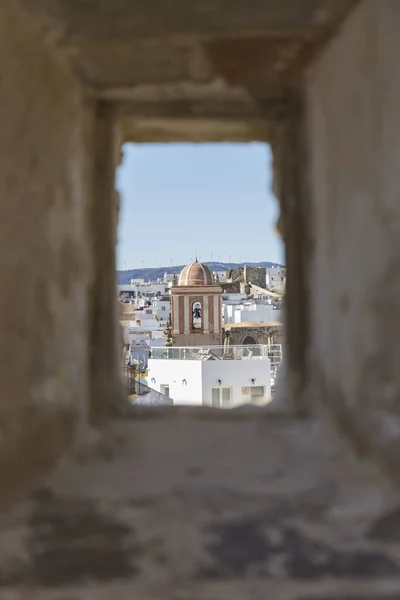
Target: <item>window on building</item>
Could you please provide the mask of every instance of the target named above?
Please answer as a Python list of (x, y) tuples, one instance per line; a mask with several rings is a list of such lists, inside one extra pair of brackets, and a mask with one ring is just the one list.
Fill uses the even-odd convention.
[(144, 312), (147, 314), (152, 314), (152, 310), (150, 309), (148, 309)]
[[(203, 293), (201, 289), (190, 291), (184, 288), (175, 288), (175, 298), (179, 294), (184, 296), (172, 312), (170, 292), (165, 293), (167, 289), (178, 285), (182, 268), (174, 267), (175, 264), (185, 264), (193, 262), (197, 253), (193, 250), (197, 247), (200, 253), (199, 259), (208, 263), (211, 273), (216, 266), (223, 271), (214, 271), (214, 276), (224, 282), (230, 279), (235, 282), (244, 279), (244, 272), (230, 268), (225, 270), (217, 264), (217, 254), (214, 258), (210, 253), (227, 252), (237, 253), (228, 260), (243, 262), (242, 258), (255, 259), (251, 253), (257, 253), (257, 242), (250, 248), (249, 244), (261, 235), (265, 235), (265, 222), (271, 222), (278, 208), (277, 201), (270, 196), (265, 202), (265, 183), (272, 173), (272, 155), (264, 144), (236, 144), (225, 150), (225, 144), (184, 144), (146, 145), (138, 142), (138, 144), (125, 144), (122, 164), (118, 169), (117, 187), (121, 195), (121, 202), (126, 203), (125, 210), (119, 211), (122, 218), (118, 238), (118, 268), (121, 285), (130, 272), (124, 268), (124, 261), (129, 260), (132, 253), (131, 242), (132, 230), (132, 220), (137, 210), (134, 197), (128, 197), (132, 193), (131, 176), (132, 171), (139, 177), (146, 171), (146, 175), (141, 183), (141, 190), (150, 198), (153, 191), (151, 185), (155, 161), (159, 161), (158, 165), (168, 173), (168, 184), (171, 201), (164, 225), (168, 232), (161, 250), (149, 242), (148, 233), (140, 228), (135, 230), (135, 245), (139, 249), (136, 253), (136, 259), (139, 264), (131, 264), (132, 268), (139, 268), (142, 259), (149, 265), (161, 260), (172, 271), (164, 278), (171, 283), (167, 286), (161, 283), (148, 283), (147, 280), (154, 277), (148, 277), (143, 263), (140, 278), (132, 278), (132, 287), (121, 287), (120, 289), (132, 290), (137, 296), (137, 305), (143, 307), (142, 312), (137, 311), (138, 327), (151, 328), (150, 324), (158, 323), (153, 334), (163, 343), (162, 330), (170, 314), (174, 325), (174, 348), (153, 350), (153, 360), (164, 357), (164, 353), (170, 357), (191, 358), (191, 349), (179, 350), (178, 346), (189, 344), (196, 346), (222, 343), (222, 331), (214, 332), (214, 320), (218, 321), (220, 316), (225, 325), (248, 320), (247, 312), (260, 311), (254, 318), (254, 322), (273, 320), (268, 318), (267, 311), (261, 315), (261, 308), (253, 306), (243, 306), (248, 296), (240, 292), (238, 283), (222, 287), (218, 294), (217, 313), (214, 311), (216, 300), (211, 292), (211, 301), (208, 293)], [(203, 240), (204, 236), (197, 242), (195, 238), (199, 231), (199, 214), (213, 213), (214, 195), (207, 189), (200, 206), (195, 200), (190, 206), (190, 211), (184, 211), (183, 218), (186, 223), (181, 224), (180, 218), (182, 211), (181, 201), (177, 198), (181, 192), (182, 176), (182, 160), (190, 160), (190, 164), (202, 166), (197, 173), (191, 171), (187, 182), (189, 191), (198, 185), (209, 184), (204, 178), (204, 165), (200, 156), (205, 151), (204, 160), (208, 161), (208, 156), (213, 158), (208, 163), (215, 169), (210, 181), (214, 184), (214, 176), (224, 175), (233, 191), (239, 196), (249, 183), (256, 185), (261, 184), (261, 188), (255, 194), (260, 200), (260, 206), (256, 209), (262, 212), (262, 218), (253, 220), (252, 228), (259, 227), (258, 235), (240, 236), (243, 226), (239, 219), (229, 225), (237, 228), (238, 235), (231, 236), (235, 241), (234, 245), (225, 249), (207, 245)], [(203, 397), (206, 404), (222, 408), (224, 403), (231, 408), (241, 402), (241, 385), (251, 385), (251, 377), (257, 377), (256, 384), (266, 384), (266, 400), (270, 398), (269, 392), (270, 388), (267, 365), (267, 373), (265, 377), (256, 371), (247, 373), (242, 380), (239, 379), (237, 388), (221, 373), (210, 380), (203, 390), (207, 397)], [(246, 336), (244, 329), (240, 330), (244, 334), (236, 339), (232, 338), (226, 346), (246, 344), (247, 349), (238, 351), (238, 358), (242, 355), (249, 359), (247, 367), (251, 366), (254, 356), (260, 357), (264, 350), (253, 348), (259, 344), (255, 326), (245, 342), (241, 340)], [(251, 272), (251, 276), (267, 279), (273, 288), (280, 279), (279, 275), (283, 275), (283, 269), (270, 268), (265, 272), (260, 270), (260, 274)], [(207, 227), (208, 238), (218, 241), (220, 237), (220, 218), (208, 220)], [(274, 238), (277, 248), (272, 249), (272, 235), (271, 240), (271, 260), (278, 261), (277, 255), (284, 257), (283, 247), (278, 237)], [(242, 164), (243, 159), (246, 163), (246, 169), (235, 168), (225, 169), (224, 164), (234, 165), (237, 152), (238, 164)], [(148, 297), (157, 296), (151, 314), (146, 309), (145, 303)], [(197, 404), (198, 400), (188, 387), (185, 402)], [(293, 349), (294, 359), (303, 369), (301, 347), (297, 357), (297, 350)], [(307, 331), (301, 326), (304, 320), (300, 319), (299, 339), (305, 339)], [(247, 172), (247, 165), (252, 168), (261, 168), (261, 176)], [(223, 291), (222, 298), (225, 304), (224, 315), (220, 315), (220, 295)], [(137, 160), (147, 162), (146, 169), (137, 169)], [(231, 390), (216, 389), (211, 396), (211, 387), (221, 388), (225, 386), (232, 386)], [(225, 185), (221, 180), (216, 183), (215, 192)], [(129, 323), (128, 317), (122, 314), (121, 323)], [(182, 239), (182, 230), (189, 231), (189, 235)], [(220, 351), (221, 355), (230, 353), (229, 348)], [(189, 367), (189, 361), (182, 361), (182, 367)], [(305, 292), (301, 284), (298, 291), (300, 295)], [(258, 155), (249, 160), (247, 153)], [(145, 314), (144, 324), (141, 323), (141, 315)], [(246, 404), (251, 402), (250, 390)], [(219, 152), (228, 154), (220, 159)], [(239, 158), (243, 150), (245, 155), (244, 159)], [(234, 183), (234, 177), (238, 173), (238, 181)], [(217, 164), (217, 157), (221, 161), (220, 168)], [(218, 385), (218, 378), (222, 379), (222, 385)], [(297, 278), (293, 285), (297, 289)], [(151, 343), (158, 346), (158, 340)], [(162, 205), (162, 194), (159, 201)], [(177, 246), (175, 238), (180, 242)], [(178, 320), (178, 312), (182, 319)], [(193, 152), (193, 158), (188, 156)], [(180, 188), (174, 188), (175, 183)], [(221, 215), (225, 212), (221, 208)], [(243, 179), (244, 174), (248, 180)], [(160, 305), (161, 300), (165, 305)], [(207, 137), (207, 131), (203, 136)], [(146, 282), (141, 278), (142, 274)], [(154, 321), (156, 314), (158, 319)], [(239, 365), (240, 360), (235, 363)], [(141, 239), (136, 239), (138, 235)]]
[(170, 396), (170, 386), (168, 385), (161, 385), (160, 388), (161, 393), (165, 395), (168, 399)]
[(231, 405), (231, 387), (219, 387), (217, 388), (212, 388), (212, 406), (218, 408), (229, 408)]
[(263, 402), (265, 398), (265, 387), (263, 386), (252, 386), (251, 389), (251, 403), (254, 404), (258, 404)]
[(265, 386), (246, 386), (242, 388), (242, 399), (244, 402), (256, 405), (263, 404), (265, 401)]
[(192, 308), (192, 329), (195, 330), (200, 330), (202, 327), (202, 307), (200, 302), (197, 301), (193, 303)]

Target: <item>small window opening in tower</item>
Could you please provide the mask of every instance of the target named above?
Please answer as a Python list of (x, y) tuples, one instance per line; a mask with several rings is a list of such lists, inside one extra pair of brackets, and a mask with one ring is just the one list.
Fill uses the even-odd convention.
[(283, 372), (285, 331), (283, 313), (283, 303), (286, 275), (283, 243), (276, 230), (279, 214), (278, 203), (272, 193), (271, 149), (264, 143), (230, 144), (130, 144), (123, 145), (123, 159), (117, 173), (117, 186), (120, 196), (120, 209), (117, 248), (117, 283), (118, 315), (122, 333), (121, 368), (130, 401), (138, 405), (191, 405), (231, 410), (244, 404), (268, 405), (275, 393), (279, 374)]

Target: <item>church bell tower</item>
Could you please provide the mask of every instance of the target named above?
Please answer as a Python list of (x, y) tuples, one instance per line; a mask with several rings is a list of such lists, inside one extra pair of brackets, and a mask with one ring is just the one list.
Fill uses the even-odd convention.
[(195, 262), (186, 266), (180, 275), (178, 285), (171, 288), (172, 304), (172, 330), (176, 346), (199, 346), (218, 345), (222, 344), (222, 288), (215, 284), (213, 276), (209, 268), (196, 260)]

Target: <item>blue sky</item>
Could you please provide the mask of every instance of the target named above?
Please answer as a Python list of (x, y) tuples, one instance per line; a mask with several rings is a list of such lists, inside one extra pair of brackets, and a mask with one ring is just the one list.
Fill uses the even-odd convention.
[(273, 229), (278, 213), (278, 204), (271, 191), (271, 156), (269, 148), (264, 144), (150, 144), (142, 145), (128, 144), (124, 146), (124, 160), (117, 172), (117, 187), (121, 195), (121, 206), (117, 252), (117, 269), (166, 266), (184, 264), (194, 260), (195, 251), (200, 261), (257, 262), (261, 261), (284, 262), (283, 246)]

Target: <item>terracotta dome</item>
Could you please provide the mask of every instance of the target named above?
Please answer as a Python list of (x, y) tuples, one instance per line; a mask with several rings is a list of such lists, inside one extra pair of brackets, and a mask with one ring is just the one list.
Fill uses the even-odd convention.
[(188, 265), (183, 269), (180, 275), (179, 282), (178, 286), (210, 286), (214, 285), (214, 279), (212, 273), (209, 268), (205, 265), (197, 261)]

